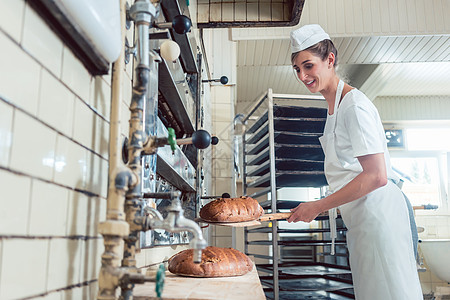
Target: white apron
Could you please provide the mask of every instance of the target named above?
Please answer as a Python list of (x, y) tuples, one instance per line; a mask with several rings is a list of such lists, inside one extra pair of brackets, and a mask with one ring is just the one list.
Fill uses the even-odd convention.
[[(408, 212), (405, 200), (401, 191), (391, 180), (387, 185), (378, 189), (359, 199), (343, 205), (339, 207), (344, 222), (348, 230), (346, 236), (350, 259), (350, 263), (356, 299), (361, 300), (414, 300), (423, 299), (415, 261)], [(335, 131), (338, 109), (344, 83), (340, 80), (336, 94), (334, 110), (334, 114), (328, 116), (323, 136), (319, 138), (325, 155), (325, 173), (331, 190), (335, 191), (349, 182), (343, 182), (346, 172), (339, 161), (335, 148)]]

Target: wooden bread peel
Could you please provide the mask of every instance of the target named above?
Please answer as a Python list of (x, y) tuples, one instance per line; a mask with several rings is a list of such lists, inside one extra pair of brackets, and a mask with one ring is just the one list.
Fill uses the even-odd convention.
[[(234, 222), (213, 222), (204, 220), (200, 218), (196, 218), (195, 221), (198, 222), (206, 223), (215, 225), (233, 227), (241, 227), (254, 226), (261, 225), (261, 222), (275, 220), (283, 220), (289, 218), (292, 214), (292, 212), (287, 212), (285, 213), (279, 213), (263, 214), (262, 216), (255, 220), (250, 221)], [(317, 216), (328, 216), (328, 211), (326, 211), (321, 213)], [(338, 209), (338, 214), (340, 213)]]
[(275, 220), (281, 220), (289, 218), (292, 214), (292, 212), (289, 212), (285, 213), (281, 213), (263, 214), (262, 216), (255, 220), (238, 222), (213, 222), (204, 220), (200, 218), (196, 218), (195, 221), (200, 222), (216, 225), (232, 227), (243, 227), (261, 225), (261, 222)]

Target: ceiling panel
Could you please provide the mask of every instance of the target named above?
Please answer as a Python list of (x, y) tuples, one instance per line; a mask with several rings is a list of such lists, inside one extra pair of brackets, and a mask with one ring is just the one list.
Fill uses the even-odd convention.
[(382, 64), (374, 71), (361, 88), (371, 99), (377, 96), (399, 96), (450, 95), (450, 62), (429, 62), (427, 63), (414, 63), (392, 64)]
[[(438, 35), (436, 36), (396, 36), (348, 37), (332, 38), (338, 50), (340, 71), (343, 76), (357, 87), (364, 87), (370, 95), (444, 95), (450, 95), (448, 88), (450, 80), (450, 35)], [(288, 39), (276, 39), (274, 40), (242, 40), (237, 42), (238, 58), (237, 74), (238, 78), (237, 95), (238, 101), (252, 101), (263, 92), (269, 88), (273, 89), (274, 93), (310, 94), (308, 90), (295, 79), (290, 61), (290, 44)], [(366, 78), (370, 78), (366, 85), (362, 85)], [(375, 70), (374, 65), (381, 65)]]
[[(370, 37), (344, 37), (332, 39), (337, 49), (341, 63), (359, 63), (368, 64), (394, 62), (396, 63), (405, 62), (444, 61), (450, 54), (450, 36), (404, 36), (380, 37), (376, 36)], [(238, 42), (238, 66), (279, 65), (290, 65), (290, 44), (289, 40), (277, 39), (279, 40), (246, 40)]]

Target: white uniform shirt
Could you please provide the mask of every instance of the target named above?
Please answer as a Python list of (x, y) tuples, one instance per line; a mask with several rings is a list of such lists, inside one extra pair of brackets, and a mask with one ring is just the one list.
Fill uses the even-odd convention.
[[(398, 178), (394, 173), (391, 166), (384, 129), (376, 107), (373, 104), (362, 92), (356, 89), (353, 89), (346, 94), (339, 105), (336, 116), (335, 141), (335, 151), (340, 163), (341, 170), (339, 178), (335, 178), (339, 183), (335, 191), (341, 188), (363, 171), (357, 157), (371, 154), (384, 153), (387, 173), (387, 177), (397, 183)], [(335, 185), (330, 181), (330, 186)], [(333, 181), (333, 177), (328, 179)]]

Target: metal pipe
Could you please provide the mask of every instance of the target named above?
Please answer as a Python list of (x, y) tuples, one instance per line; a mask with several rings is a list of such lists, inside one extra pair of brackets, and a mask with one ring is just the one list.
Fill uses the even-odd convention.
[[(122, 50), (119, 56), (112, 66), (112, 87), (111, 100), (109, 144), (109, 187), (107, 201), (107, 208), (106, 221), (99, 224), (99, 232), (103, 235), (105, 250), (102, 256), (101, 267), (98, 281), (99, 289), (97, 299), (102, 300), (109, 300), (116, 299), (116, 290), (119, 284), (119, 280), (123, 273), (120, 267), (120, 261), (122, 254), (120, 250), (122, 238), (128, 234), (129, 230), (129, 224), (125, 222), (124, 205), (126, 189), (129, 182), (133, 183), (136, 179), (128, 171), (124, 166), (120, 166), (121, 149), (120, 140), (120, 121), (121, 101), (123, 81), (124, 59), (124, 53)], [(126, 0), (120, 0), (121, 36), (123, 46), (125, 39)]]
[[(147, 137), (143, 128), (144, 116), (144, 109), (149, 79), (149, 46), (148, 42), (149, 30), (153, 17), (156, 16), (156, 7), (148, 0), (137, 0), (130, 9), (130, 17), (134, 20), (137, 39), (136, 43), (136, 63), (132, 96), (130, 107), (131, 114), (129, 124), (128, 165), (129, 169), (138, 177), (138, 182), (127, 191), (125, 205), (126, 221), (128, 222), (130, 229), (128, 236), (124, 239), (124, 251), (122, 263), (122, 268), (126, 269), (126, 273), (138, 273), (135, 257), (139, 231), (143, 229), (138, 224), (142, 216), (140, 216), (142, 205), (139, 199), (142, 193), (142, 188), (140, 183), (142, 171), (141, 156)], [(134, 283), (130, 282), (124, 282), (121, 286), (121, 299), (132, 299), (132, 291), (134, 287)]]
[(257, 98), (254, 105), (250, 111), (247, 115), (242, 121), (243, 124), (247, 122), (247, 121), (259, 107), (264, 101), (265, 100), (267, 96), (267, 92), (264, 92)]
[(145, 221), (144, 226), (144, 230), (163, 229), (170, 232), (178, 232), (187, 231), (191, 232), (194, 236), (190, 243), (190, 247), (194, 249), (194, 263), (200, 263), (202, 251), (207, 245), (207, 243), (204, 238), (200, 227), (197, 223), (184, 217), (180, 199), (179, 200), (180, 192), (176, 198), (172, 201), (171, 205), (168, 209), (168, 215), (164, 220), (161, 214), (156, 209), (149, 207), (145, 207), (144, 210), (149, 216)]
[[(107, 220), (99, 225), (99, 231), (104, 236), (105, 251), (102, 256), (102, 265), (99, 276), (99, 287), (98, 300), (115, 300), (117, 287), (121, 287), (121, 300), (132, 299), (133, 284), (154, 280), (139, 273), (136, 267), (135, 251), (139, 232), (143, 230), (147, 218), (141, 215), (142, 202), (140, 198), (142, 193), (141, 180), (142, 169), (141, 158), (147, 140), (147, 136), (143, 128), (145, 102), (147, 93), (150, 69), (149, 65), (150, 55), (148, 42), (149, 28), (153, 19), (157, 14), (155, 6), (148, 0), (137, 0), (130, 9), (130, 16), (134, 21), (138, 39), (136, 43), (136, 62), (133, 91), (130, 107), (131, 115), (129, 123), (128, 166), (121, 165), (120, 128), (120, 111), (123, 80), (124, 60), (125, 56), (123, 52), (113, 66), (111, 122), (110, 139), (110, 166), (107, 214)], [(201, 249), (207, 247), (200, 228), (195, 222), (184, 218), (178, 194), (177, 201), (172, 202), (172, 210), (168, 219), (163, 221), (162, 225), (174, 232), (183, 231), (190, 231), (195, 235), (191, 243), (196, 250), (196, 261), (201, 257)], [(126, 0), (121, 0), (120, 5), (121, 13), (122, 41), (125, 45), (125, 30)], [(125, 242), (122, 263), (120, 267), (120, 251), (122, 238)], [(161, 220), (162, 216), (158, 213), (152, 213), (153, 220)]]
[[(269, 89), (267, 94), (268, 102), (268, 124), (269, 136), (270, 170), (271, 204), (272, 213), (276, 213), (277, 209), (277, 196), (276, 179), (275, 156), (274, 127), (273, 104), (273, 96), (272, 89)], [(272, 221), (272, 237), (273, 271), (273, 285), (274, 299), (279, 299), (279, 285), (278, 262), (279, 258), (278, 247), (278, 226), (277, 221)]]
[[(246, 123), (243, 119), (242, 124), (243, 125), (242, 132), (242, 195), (247, 195), (247, 162), (246, 157), (247, 147), (246, 134), (247, 130), (246, 125)], [(248, 244), (248, 230), (246, 226), (244, 229), (244, 253), (248, 255), (249, 251)]]

